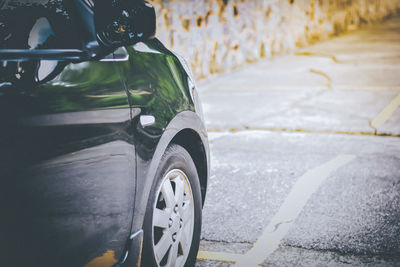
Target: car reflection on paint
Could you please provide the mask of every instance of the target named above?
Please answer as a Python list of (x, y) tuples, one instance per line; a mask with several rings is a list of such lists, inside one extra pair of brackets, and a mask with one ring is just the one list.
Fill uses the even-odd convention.
[[(0, 2), (0, 123), (0, 168), (1, 186), (0, 255), (5, 266), (93, 266), (106, 263), (110, 265), (127, 266), (143, 265), (178, 266), (194, 264), (199, 244), (201, 224), (201, 208), (205, 198), (209, 165), (208, 143), (194, 81), (185, 61), (170, 51), (155, 37), (154, 9), (146, 2), (103, 1), (104, 6), (96, 9), (92, 1), (39, 0), (35, 1), (10, 0)], [(112, 30), (116, 23), (119, 28), (121, 36)], [(145, 19), (147, 27), (136, 26)], [(112, 11), (110, 17), (104, 11), (105, 7)], [(131, 20), (130, 13), (139, 15)]]

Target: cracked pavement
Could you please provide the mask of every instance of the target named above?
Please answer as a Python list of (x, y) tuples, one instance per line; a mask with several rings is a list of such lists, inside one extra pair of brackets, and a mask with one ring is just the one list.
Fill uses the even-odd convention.
[[(202, 241), (197, 266), (235, 266), (255, 266), (259, 264), (263, 266), (400, 266), (400, 107), (400, 19), (398, 17), (300, 50), (293, 54), (261, 61), (199, 83), (199, 93), (202, 100), (211, 148), (211, 173), (207, 197), (203, 212)], [(300, 205), (293, 201), (293, 196), (298, 196)], [(265, 229), (275, 229), (271, 233)]]

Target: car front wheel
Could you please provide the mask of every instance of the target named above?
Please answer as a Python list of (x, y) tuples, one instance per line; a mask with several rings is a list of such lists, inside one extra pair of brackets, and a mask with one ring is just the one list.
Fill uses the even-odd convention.
[(174, 267), (193, 266), (195, 262), (197, 253), (199, 246), (201, 226), (201, 197), (199, 180), (195, 165), (188, 152), (182, 147), (173, 143), (167, 149), (162, 158), (161, 163), (157, 171), (156, 180), (153, 185), (147, 207), (144, 224), (144, 236), (143, 257), (142, 266), (161, 266)]

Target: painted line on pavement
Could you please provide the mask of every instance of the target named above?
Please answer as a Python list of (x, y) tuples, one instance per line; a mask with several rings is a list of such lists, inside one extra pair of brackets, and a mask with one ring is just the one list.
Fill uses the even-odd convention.
[(115, 259), (115, 252), (112, 250), (108, 250), (101, 256), (97, 257), (93, 259), (83, 267), (91, 267), (110, 266), (116, 266), (113, 264), (115, 264), (119, 261)]
[(393, 114), (399, 106), (400, 104), (400, 94), (399, 94), (378, 114), (378, 116), (371, 121), (371, 126), (376, 129), (383, 125)]
[(316, 192), (325, 179), (334, 171), (347, 164), (356, 157), (353, 155), (347, 155), (343, 154), (338, 156), (326, 163), (307, 172), (296, 182), (291, 191), (280, 208), (278, 212), (264, 230), (261, 236), (250, 250), (242, 256), (236, 261), (235, 267), (250, 267), (257, 266), (260, 264), (279, 247), (279, 243), (289, 231), (294, 221), (300, 213), (313, 193)]
[(395, 91), (400, 91), (400, 86), (376, 86), (358, 85), (336, 85), (332, 88), (334, 89), (341, 90), (358, 90), (373, 91), (377, 90), (382, 91), (388, 90)]
[(354, 135), (371, 136), (392, 137), (400, 137), (400, 134), (395, 134), (384, 132), (378, 132), (374, 131), (368, 132), (358, 131), (346, 131), (324, 130), (299, 129), (281, 128), (256, 127), (248, 126), (242, 126), (234, 128), (224, 127), (219, 127), (207, 128), (207, 132), (229, 132), (252, 131), (263, 131), (278, 132), (301, 133), (305, 133), (328, 134), (333, 134)]
[(299, 129), (282, 128), (266, 127), (259, 127), (245, 126), (241, 126), (236, 128), (230, 127), (219, 127), (207, 128), (207, 132), (237, 132), (245, 130), (263, 131), (280, 132), (306, 133), (313, 133), (334, 134), (356, 135), (372, 135), (370, 136), (378, 135), (382, 135), (380, 134), (375, 134), (371, 129), (371, 132), (361, 132), (343, 131), (325, 130), (321, 130)]
[(200, 252), (199, 250), (197, 257), (197, 259), (208, 260), (216, 261), (231, 262), (235, 262), (239, 261), (240, 258), (243, 257), (243, 254), (238, 254), (222, 252), (201, 251)]
[(313, 69), (308, 70), (312, 73), (319, 75), (327, 79), (327, 81), (328, 81), (326, 85), (328, 89), (331, 89), (332, 88), (331, 81), (332, 83), (332, 79), (325, 73), (324, 72)]
[(322, 53), (318, 53), (312, 52), (305, 51), (301, 52), (296, 52), (295, 55), (298, 56), (305, 56), (320, 57), (324, 57), (329, 58), (336, 63), (340, 62), (339, 61), (334, 55), (331, 55)]

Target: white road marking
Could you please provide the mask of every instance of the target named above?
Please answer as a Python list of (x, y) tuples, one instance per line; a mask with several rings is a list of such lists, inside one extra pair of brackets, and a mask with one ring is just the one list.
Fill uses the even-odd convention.
[(300, 213), (313, 193), (316, 192), (325, 179), (334, 171), (345, 165), (354, 159), (354, 155), (344, 155), (338, 155), (338, 156), (326, 163), (307, 172), (296, 182), (288, 196), (280, 208), (278, 212), (264, 230), (261, 236), (250, 250), (236, 261), (235, 267), (253, 267), (263, 263), (263, 261), (277, 249), (281, 240), (289, 231), (293, 223)]
[(378, 114), (378, 116), (371, 121), (371, 126), (375, 128), (376, 129), (386, 123), (400, 105), (400, 94), (399, 94)]

